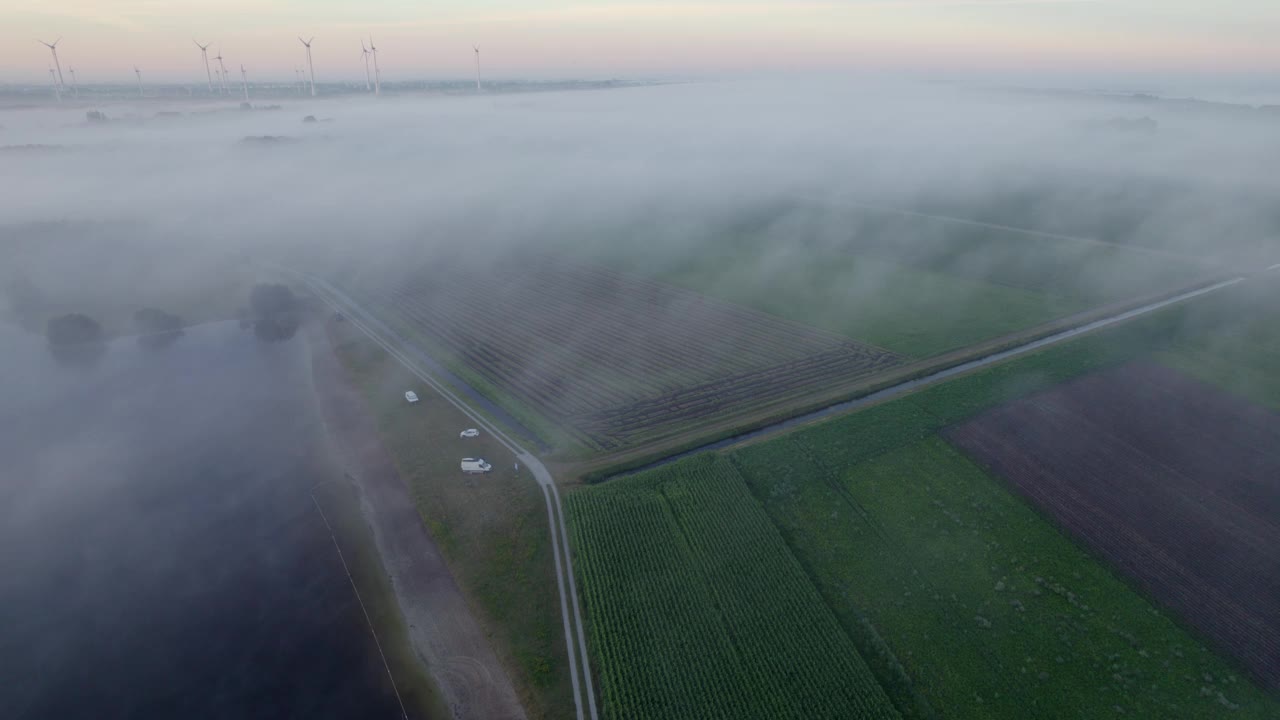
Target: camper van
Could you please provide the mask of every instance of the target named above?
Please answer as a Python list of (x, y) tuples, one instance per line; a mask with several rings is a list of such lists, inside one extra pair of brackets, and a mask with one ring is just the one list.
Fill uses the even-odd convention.
[(461, 462), (461, 470), (467, 474), (481, 474), (490, 472), (493, 467), (482, 458), (463, 458)]

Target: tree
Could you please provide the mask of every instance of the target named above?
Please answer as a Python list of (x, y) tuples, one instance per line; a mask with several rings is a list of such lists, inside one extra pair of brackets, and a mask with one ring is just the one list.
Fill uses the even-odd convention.
[(47, 339), (51, 345), (58, 346), (80, 345), (94, 343), (101, 343), (103, 339), (103, 333), (100, 325), (93, 319), (83, 314), (73, 313), (50, 319), (47, 324)]

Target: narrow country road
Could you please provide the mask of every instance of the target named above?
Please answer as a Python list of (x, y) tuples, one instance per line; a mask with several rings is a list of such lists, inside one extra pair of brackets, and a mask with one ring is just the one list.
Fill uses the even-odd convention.
[[(1145, 315), (1163, 308), (1209, 294), (1246, 281), (1250, 277), (1244, 275), (1231, 278), (1061, 331), (1039, 339), (953, 366), (852, 399), (840, 402), (750, 431), (705, 444), (667, 456), (651, 463), (622, 472), (618, 476), (632, 475), (669, 464), (699, 453), (726, 448), (734, 445), (787, 431), (796, 427), (884, 401), (941, 381), (1075, 338), (1081, 335)], [(1279, 263), (1268, 268), (1264, 272), (1280, 270)]]
[(539, 459), (488, 420), (449, 387), (439, 381), (428, 368), (439, 367), (426, 353), (367, 311), (341, 290), (321, 278), (282, 268), (275, 267), (301, 280), (322, 299), (410, 371), (504, 445), (531, 473), (542, 489), (546, 500), (550, 535), (552, 543), (577, 720), (598, 720), (598, 715), (570, 549), (560, 496), (552, 476)]

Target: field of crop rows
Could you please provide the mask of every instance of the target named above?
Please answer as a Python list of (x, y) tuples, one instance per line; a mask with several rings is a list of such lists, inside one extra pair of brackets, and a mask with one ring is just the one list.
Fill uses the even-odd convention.
[(570, 494), (567, 499), (593, 653), (599, 670), (605, 718), (893, 718), (899, 716), (855, 648), (731, 464), (714, 454)]
[(1247, 668), (1268, 688), (1280, 688), (1280, 481), (1280, 414), (1250, 405), (1159, 365), (1136, 363), (1062, 385), (1053, 390), (1004, 405), (948, 432), (949, 439), (1003, 478), (1071, 534)]
[(432, 269), (401, 285), (369, 294), (376, 303), (434, 339), (462, 365), (513, 398), (560, 425), (586, 446), (606, 451), (681, 427), (816, 390), (835, 379), (846, 380), (868, 375), (901, 362), (897, 355), (831, 334), (663, 284), (635, 279), (601, 268), (539, 259), (497, 267)]

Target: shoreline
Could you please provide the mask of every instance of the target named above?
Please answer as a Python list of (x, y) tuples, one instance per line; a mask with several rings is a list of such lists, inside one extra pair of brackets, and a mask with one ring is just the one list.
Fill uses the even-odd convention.
[[(327, 442), (339, 468), (358, 495), (359, 514), (373, 539), (372, 545), (387, 576), (405, 638), (425, 675), (429, 676), (449, 718), (526, 718), (509, 678), (469, 608), (438, 547), (427, 532), (407, 487), (382, 442), (374, 418), (335, 354), (322, 318), (311, 318), (300, 331), (306, 341), (313, 389)], [(384, 646), (398, 639), (383, 637)]]

